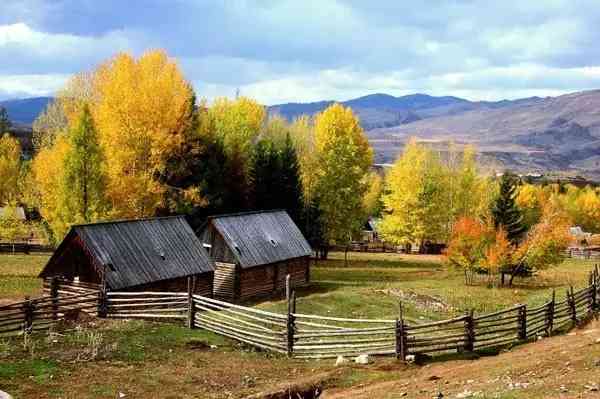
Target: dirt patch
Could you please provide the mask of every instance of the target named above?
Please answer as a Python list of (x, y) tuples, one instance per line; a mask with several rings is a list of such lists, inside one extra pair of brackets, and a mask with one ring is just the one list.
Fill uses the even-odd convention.
[(422, 294), (416, 292), (412, 290), (404, 290), (397, 288), (391, 288), (389, 289), (380, 290), (377, 292), (381, 292), (387, 295), (393, 296), (403, 301), (406, 301), (414, 304), (417, 309), (426, 311), (443, 312), (452, 312), (454, 308), (443, 301), (441, 297)]
[(186, 342), (185, 341), (185, 345), (186, 349), (194, 350), (207, 351), (211, 349), (211, 345), (204, 341), (200, 340), (190, 340)]
[(341, 371), (336, 372), (330, 372), (316, 375), (309, 378), (305, 378), (281, 385), (270, 390), (261, 392), (246, 397), (243, 399), (287, 399), (292, 398), (313, 399), (320, 398), (327, 385), (335, 381), (339, 376)]
[(322, 397), (328, 399), (351, 398), (431, 398), (442, 393), (443, 397), (457, 398), (486, 397), (551, 398), (600, 398), (600, 388), (598, 384), (598, 376), (600, 372), (600, 322), (594, 321), (586, 329), (576, 330), (566, 335), (543, 339), (537, 342), (523, 345), (495, 356), (483, 357), (477, 360), (457, 360), (427, 364), (423, 366), (410, 366), (403, 370), (398, 370), (394, 380), (362, 387), (330, 389), (326, 391)]

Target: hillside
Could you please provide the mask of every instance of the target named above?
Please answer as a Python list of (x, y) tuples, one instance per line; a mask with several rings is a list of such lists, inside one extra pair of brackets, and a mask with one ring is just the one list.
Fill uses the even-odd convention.
[(452, 115), (443, 115), (417, 121), (404, 125), (370, 131), (369, 136), (376, 148), (378, 160), (383, 163), (393, 161), (406, 139), (413, 136), (438, 144), (450, 141), (476, 144), (484, 159), (495, 161), (495, 165), (499, 168), (506, 166), (521, 171), (542, 171), (555, 170), (594, 177), (598, 177), (600, 149), (600, 90), (595, 90), (569, 94), (557, 97), (535, 98), (511, 102), (501, 107), (495, 107), (485, 103), (480, 107)]
[(51, 97), (33, 97), (35, 98), (16, 99), (14, 100), (0, 101), (0, 106), (6, 108), (10, 119), (13, 123), (25, 125), (31, 125), (40, 113), (44, 110), (46, 106), (52, 99)]

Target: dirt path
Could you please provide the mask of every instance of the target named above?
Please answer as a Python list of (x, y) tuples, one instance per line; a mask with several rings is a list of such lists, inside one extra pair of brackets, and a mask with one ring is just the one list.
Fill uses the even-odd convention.
[(594, 321), (584, 329), (577, 330), (567, 335), (554, 337), (518, 347), (497, 356), (486, 357), (471, 361), (465, 360), (442, 362), (421, 366), (410, 366), (398, 371), (393, 381), (377, 383), (366, 386), (358, 386), (346, 389), (327, 389), (322, 398), (326, 399), (351, 398), (436, 398), (441, 392), (444, 398), (600, 398), (600, 322)]

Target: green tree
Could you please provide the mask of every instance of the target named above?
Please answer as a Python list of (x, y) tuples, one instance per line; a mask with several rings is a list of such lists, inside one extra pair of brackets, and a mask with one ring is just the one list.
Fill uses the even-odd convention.
[(511, 243), (516, 244), (520, 241), (526, 231), (526, 228), (523, 222), (523, 215), (516, 203), (516, 199), (518, 184), (518, 177), (510, 172), (505, 172), (501, 178), (499, 186), (499, 192), (492, 206), (491, 212), (495, 228), (498, 229), (501, 225), (507, 233), (507, 237)]
[(102, 218), (108, 208), (105, 196), (105, 188), (104, 159), (92, 117), (88, 107), (84, 106), (77, 126), (69, 132), (68, 140), (70, 145), (67, 155), (64, 160), (65, 187), (63, 193), (63, 201), (74, 222), (91, 222)]
[(9, 132), (9, 131), (12, 126), (12, 124), (8, 116), (8, 115), (7, 111), (5, 107), (0, 106), (0, 135), (4, 134)]
[(315, 117), (315, 144), (318, 161), (315, 186), (323, 221), (324, 236), (327, 242), (348, 242), (351, 238), (362, 226), (364, 210), (362, 201), (367, 188), (365, 179), (373, 160), (372, 150), (358, 120), (351, 109), (335, 103)]
[(271, 139), (263, 139), (256, 145), (252, 159), (251, 180), (253, 191), (253, 203), (255, 209), (285, 209), (293, 220), (303, 229), (302, 216), (303, 201), (302, 188), (300, 178), (299, 164), (294, 145), (288, 134), (280, 149)]

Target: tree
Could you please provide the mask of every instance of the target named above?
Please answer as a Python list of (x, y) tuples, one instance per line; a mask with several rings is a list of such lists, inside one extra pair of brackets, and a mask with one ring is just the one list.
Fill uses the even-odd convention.
[(48, 104), (43, 112), (37, 117), (32, 126), (33, 134), (33, 145), (35, 150), (38, 151), (43, 148), (49, 147), (53, 145), (57, 136), (68, 129), (68, 122), (60, 100), (56, 99)]
[(540, 222), (532, 227), (525, 239), (514, 254), (510, 267), (507, 271), (511, 277), (509, 283), (510, 286), (516, 276), (526, 275), (530, 275), (538, 270), (542, 270), (552, 265), (559, 263), (563, 260), (563, 252), (568, 245), (571, 239), (569, 232), (569, 228), (571, 221), (567, 214), (554, 202), (549, 202), (544, 208)]
[(482, 266), (491, 237), (489, 228), (482, 221), (469, 217), (461, 217), (454, 223), (446, 253), (447, 260), (451, 265), (464, 271), (465, 279), (465, 283), (468, 285), (472, 284), (474, 274), (482, 271)]
[(106, 180), (104, 171), (105, 167), (103, 154), (98, 142), (97, 133), (88, 106), (83, 106), (79, 121), (76, 127), (70, 131), (68, 137), (69, 149), (64, 159), (63, 168), (65, 188), (62, 192), (64, 196), (63, 200), (74, 223), (83, 222), (88, 223), (103, 218), (108, 208), (105, 196)]
[(541, 217), (543, 207), (547, 199), (544, 191), (542, 187), (531, 184), (525, 184), (520, 186), (516, 198), (516, 204), (521, 209), (523, 216), (523, 223), (527, 229), (538, 223)]
[(14, 242), (20, 239), (26, 238), (29, 232), (27, 224), (17, 216), (17, 208), (13, 203), (4, 205), (3, 212), (0, 213), (0, 242)]
[(444, 185), (444, 174), (439, 157), (423, 145), (419, 144), (415, 139), (411, 139), (406, 145), (402, 155), (398, 159), (388, 173), (386, 180), (386, 192), (383, 197), (385, 210), (381, 225), (381, 231), (386, 240), (398, 244), (405, 244), (417, 242), (422, 245), (425, 240), (433, 240), (444, 239), (447, 226), (447, 213)]
[(302, 219), (303, 199), (298, 160), (296, 154), (296, 150), (288, 134), (282, 145), (279, 149), (277, 144), (269, 139), (263, 139), (256, 145), (252, 159), (251, 178), (253, 190), (253, 200), (255, 209), (285, 209), (293, 220), (303, 229)]
[[(485, 255), (485, 261), (483, 264), (483, 268), (490, 278), (489, 281), (491, 284), (491, 278), (507, 271), (512, 265), (512, 257), (516, 248), (508, 239), (507, 234), (503, 227), (501, 226), (496, 230), (494, 239), (487, 249)], [(503, 278), (501, 283), (504, 283)]]
[(318, 160), (318, 166), (315, 171), (316, 175), (315, 190), (317, 194), (323, 222), (324, 236), (327, 242), (348, 242), (353, 234), (361, 228), (363, 211), (362, 201), (366, 188), (365, 178), (373, 159), (372, 150), (358, 120), (350, 108), (335, 103), (315, 117), (315, 144)]
[(500, 181), (499, 192), (492, 206), (491, 212), (495, 228), (503, 227), (506, 231), (507, 237), (513, 244), (517, 244), (520, 240), (527, 229), (523, 223), (523, 217), (521, 211), (516, 203), (517, 185), (518, 178), (510, 172), (505, 172)]
[(19, 198), (19, 178), (21, 174), (21, 151), (18, 139), (12, 137), (7, 134), (5, 134), (0, 137), (0, 206), (1, 206), (7, 203), (17, 201)]
[(0, 106), (0, 135), (7, 134), (12, 126), (12, 124), (8, 116), (8, 115), (7, 111), (5, 107)]
[(176, 64), (163, 51), (149, 51), (137, 59), (127, 54), (119, 54), (94, 72), (93, 100), (90, 106), (98, 131), (99, 141), (106, 158), (107, 194), (116, 217), (142, 217), (154, 215), (163, 204), (167, 187), (161, 183), (159, 177), (164, 172), (168, 158), (182, 146), (193, 117), (191, 113), (194, 97), (191, 85), (187, 82)]
[(260, 133), (265, 117), (264, 107), (255, 101), (245, 97), (240, 97), (234, 100), (223, 98), (216, 99), (213, 104), (208, 110), (209, 123), (210, 129), (223, 146), (227, 158), (225, 167), (227, 171), (223, 178), (229, 196), (227, 206), (231, 209), (237, 211), (251, 208), (250, 199), (251, 192), (250, 177), (251, 159), (253, 146)]
[(30, 186), (36, 190), (33, 196), (36, 199), (34, 205), (38, 208), (41, 215), (48, 225), (51, 234), (49, 238), (50, 242), (55, 243), (61, 240), (66, 233), (72, 221), (70, 214), (64, 203), (65, 194), (64, 191), (66, 184), (63, 166), (70, 150), (70, 146), (66, 135), (57, 136), (55, 143), (50, 147), (41, 149), (33, 161), (31, 173), (31, 178), (33, 182)]
[(382, 198), (384, 187), (383, 178), (376, 172), (371, 172), (367, 177), (367, 187), (368, 187), (363, 199), (363, 204), (366, 217), (379, 217), (383, 209), (383, 203)]

